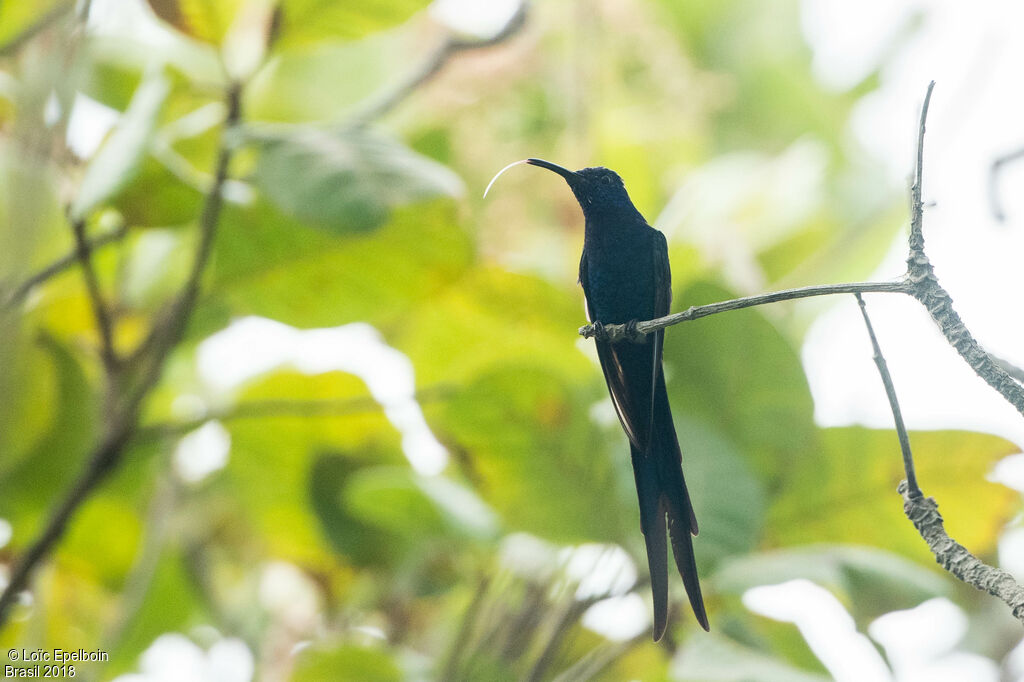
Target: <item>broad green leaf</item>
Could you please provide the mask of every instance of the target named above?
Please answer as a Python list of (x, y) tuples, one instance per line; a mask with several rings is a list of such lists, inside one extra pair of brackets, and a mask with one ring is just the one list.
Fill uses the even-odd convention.
[[(37, 362), (46, 360), (31, 353), (21, 358), (33, 379), (32, 383), (9, 386), (15, 397), (20, 393), (25, 399), (3, 400), (4, 408), (21, 405), (23, 410), (32, 405), (31, 411), (19, 414), (18, 423), (5, 426), (1, 432), (10, 430), (13, 436), (38, 438), (20, 459), (13, 459), (17, 449), (5, 450), (0, 466), (0, 518), (6, 518), (14, 524), (18, 532), (14, 540), (16, 545), (25, 545), (54, 502), (65, 494), (70, 483), (78, 476), (97, 429), (99, 413), (97, 396), (77, 358), (52, 338), (43, 335), (39, 342), (44, 354), (49, 356), (50, 371), (39, 374)], [(46, 415), (45, 431), (37, 420), (42, 413)]]
[(375, 467), (362, 469), (354, 473), (341, 494), (343, 503), (352, 515), (367, 524), (379, 526), (395, 534), (408, 536), (414, 539), (423, 536), (453, 534), (472, 534), (481, 536), (492, 531), (492, 525), (484, 518), (470, 516), (473, 510), (459, 504), (458, 497), (470, 494), (453, 482), (441, 477), (428, 477), (416, 475), (409, 467)]
[[(375, 34), (354, 42), (319, 44), (314, 50), (288, 50), (280, 52), (263, 67), (246, 87), (243, 107), (247, 120), (289, 123), (318, 122), (323, 123), (344, 120), (351, 110), (378, 93), (386, 82), (408, 67), (409, 61), (419, 55), (420, 45), (392, 32)], [(342, 71), (347, 75), (340, 80), (336, 75)], [(324, 88), (323, 82), (330, 82), (332, 87)]]
[[(249, 525), (260, 534), (268, 552), (273, 556), (316, 565), (327, 563), (326, 543), (316, 511), (308, 502), (315, 461), (324, 453), (345, 453), (357, 460), (370, 460), (380, 464), (402, 462), (397, 433), (380, 410), (362, 407), (370, 398), (363, 383), (352, 375), (336, 372), (317, 375), (306, 375), (291, 371), (281, 371), (256, 381), (244, 392), (238, 401), (274, 401), (263, 416), (225, 421), (232, 438), (230, 459), (222, 475), (218, 473), (214, 490), (231, 502)], [(274, 404), (286, 405), (295, 401), (338, 401), (340, 413), (334, 414), (319, 412), (303, 414), (288, 409), (275, 415)], [(350, 401), (358, 401), (359, 408), (346, 414), (344, 407)]]
[(243, 5), (243, 0), (147, 0), (148, 4), (157, 16), (187, 35), (214, 44), (221, 44), (239, 9)]
[(82, 219), (132, 181), (139, 171), (155, 128), (157, 117), (170, 90), (170, 83), (164, 75), (157, 73), (144, 80), (136, 92), (120, 123), (90, 164), (82, 181), (70, 211), (73, 220)]
[[(132, 667), (136, 659), (157, 637), (169, 631), (186, 631), (197, 621), (211, 618), (187, 573), (186, 558), (178, 547), (172, 546), (165, 549), (156, 561), (151, 578), (136, 611), (127, 614), (120, 637), (110, 651), (111, 660), (104, 669), (107, 674), (114, 675)], [(131, 609), (133, 604), (123, 604)]]
[(318, 643), (302, 650), (298, 655), (294, 670), (290, 678), (291, 682), (320, 682), (324, 680), (333, 680), (339, 682), (399, 682), (404, 678), (400, 668), (392, 656), (382, 649), (359, 646), (354, 644), (341, 644), (332, 646), (324, 643)]
[(256, 204), (250, 209), (226, 208), (215, 250), (209, 306), (229, 309), (233, 315), (258, 314), (301, 327), (328, 327), (361, 320), (380, 324), (385, 332), (407, 315), (410, 309), (434, 298), (465, 271), (471, 257), (471, 244), (457, 218), (453, 204), (444, 200), (404, 207), (396, 211), (389, 223), (371, 234), (349, 235), (341, 238), (288, 219), (266, 204)]
[(52, 12), (62, 12), (69, 15), (75, 3), (71, 0), (32, 0), (28, 1), (6, 0), (0, 3), (0, 46), (17, 37), (47, 17)]
[[(5, 315), (0, 324), (0, 390), (5, 399), (0, 402), (0, 486), (6, 494), (0, 496), (0, 516), (6, 511), (7, 479), (25, 456), (30, 454), (35, 443), (51, 429), (59, 411), (56, 407), (62, 395), (73, 392), (61, 390), (60, 380), (70, 380), (72, 376), (81, 377), (81, 373), (73, 359), (68, 361), (67, 372), (53, 371), (62, 364), (54, 353), (55, 362), (50, 362), (44, 347), (32, 343), (27, 334)], [(61, 355), (66, 356), (66, 351), (60, 350)]]
[[(151, 71), (155, 64), (162, 64), (174, 82), (175, 91), (185, 90), (198, 82), (210, 87), (223, 85), (225, 78), (224, 70), (214, 47), (174, 34), (156, 44), (141, 41), (138, 36), (129, 34), (90, 34), (85, 37), (80, 61), (76, 66), (79, 90), (93, 99), (118, 111), (125, 111), (138, 86)], [(179, 78), (184, 87), (179, 87)]]
[(416, 366), (418, 384), (427, 386), (442, 382), (461, 383), (471, 381), (482, 373), (509, 363), (525, 362), (582, 383), (595, 384), (601, 380), (600, 369), (578, 350), (577, 328), (584, 319), (579, 293), (558, 288), (540, 277), (510, 272), (496, 267), (479, 267), (471, 269), (430, 298), (430, 303), (410, 310), (392, 338), (394, 345), (407, 354)]
[(440, 418), (441, 428), (465, 454), (466, 477), (475, 482), (478, 491), (503, 517), (506, 528), (522, 530), (560, 542), (619, 540), (637, 527), (634, 506), (624, 501), (627, 495), (617, 467), (611, 461), (604, 435), (589, 419), (589, 407), (599, 396), (593, 383), (589, 389), (568, 384), (562, 376), (530, 365), (507, 363), (469, 384), (445, 406)]
[(397, 142), (363, 130), (329, 131), (305, 127), (279, 133), (254, 133), (252, 139), (260, 149), (260, 158), (253, 179), (258, 187), (287, 214), (338, 233), (370, 230), (384, 224), (395, 207), (441, 196), (459, 196), (463, 190), (461, 180), (449, 169), (410, 150)]
[[(719, 429), (734, 444), (771, 491), (778, 483), (782, 474), (800, 464), (820, 449), (813, 419), (813, 403), (797, 350), (758, 310), (741, 310), (677, 325), (666, 330), (664, 355), (671, 403), (676, 412), (696, 415)], [(674, 309), (734, 298), (730, 291), (707, 283), (696, 283), (675, 297)]]
[(702, 569), (727, 557), (744, 554), (754, 548), (758, 542), (765, 513), (765, 492), (760, 478), (751, 471), (749, 464), (722, 435), (704, 423), (678, 415), (674, 421), (681, 446), (684, 474), (701, 532), (694, 541), (699, 565)]
[(832, 591), (850, 610), (859, 623), (864, 624), (886, 612), (911, 607), (936, 596), (951, 596), (952, 583), (921, 565), (885, 550), (867, 546), (822, 544), (748, 555), (731, 559), (714, 574), (712, 581), (718, 591), (740, 594), (752, 587), (777, 584), (799, 578), (808, 579)]
[(401, 23), (429, 4), (429, 0), (376, 0), (360, 3), (335, 2), (331, 0), (280, 0), (281, 25), (278, 43), (283, 48), (305, 47), (324, 41), (357, 39), (372, 33)]
[[(822, 430), (819, 449), (807, 450), (797, 456), (798, 465), (789, 468), (773, 501), (766, 527), (773, 545), (791, 545), (822, 542), (846, 542), (879, 546), (928, 564), (934, 561), (925, 543), (903, 513), (903, 504), (895, 486), (905, 477), (896, 432), (852, 427)], [(936, 498), (949, 535), (980, 557), (992, 553), (1003, 527), (1019, 509), (1019, 494), (985, 479), (996, 462), (1020, 448), (997, 436), (961, 431), (912, 432), (910, 436), (919, 483), (926, 495)]]
[(686, 644), (674, 659), (672, 664), (673, 678), (687, 682), (746, 682), (754, 680), (758, 682), (827, 682), (828, 677), (801, 670), (780, 659), (775, 658), (768, 654), (751, 649), (721, 635), (713, 633), (707, 634), (702, 633), (688, 639)]

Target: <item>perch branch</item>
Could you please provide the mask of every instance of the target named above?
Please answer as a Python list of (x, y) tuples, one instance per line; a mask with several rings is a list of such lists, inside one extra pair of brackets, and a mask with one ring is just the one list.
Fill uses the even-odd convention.
[[(636, 334), (646, 334), (673, 325), (720, 313), (782, 301), (818, 296), (838, 294), (879, 292), (911, 294), (908, 283), (903, 279), (893, 282), (865, 282), (810, 286), (791, 289), (745, 297), (699, 306), (692, 306), (687, 310), (652, 320), (639, 322), (635, 327)], [(626, 324), (608, 324), (601, 326), (592, 324), (579, 328), (579, 334), (587, 338), (600, 337), (615, 342), (631, 337)]]
[(941, 566), (961, 581), (1000, 599), (1009, 606), (1014, 617), (1024, 623), (1024, 587), (1017, 583), (1010, 574), (1001, 569), (987, 565), (950, 537), (944, 529), (943, 521), (934, 498), (924, 496), (917, 484), (909, 441), (891, 378), (870, 322), (863, 299), (857, 296), (873, 348), (875, 362), (887, 393), (901, 447), (907, 479), (899, 483), (898, 490), (903, 497), (905, 514), (915, 527)]
[(469, 40), (453, 35), (448, 36), (417, 68), (396, 85), (377, 96), (351, 117), (350, 124), (357, 127), (365, 125), (389, 112), (408, 97), (417, 89), (440, 72), (452, 57), (461, 52), (487, 48), (500, 44), (513, 36), (525, 25), (529, 4), (524, 0), (500, 31), (493, 36), (480, 40)]
[[(0, 628), (4, 625), (17, 596), (26, 588), (35, 569), (49, 554), (63, 535), (68, 523), (75, 513), (119, 462), (126, 446), (136, 432), (141, 404), (159, 379), (167, 356), (180, 340), (198, 295), (201, 276), (209, 257), (219, 218), (222, 191), (233, 149), (224, 135), (217, 161), (215, 180), (206, 196), (199, 222), (200, 236), (192, 269), (185, 285), (169, 307), (168, 315), (154, 324), (147, 354), (137, 357), (141, 366), (137, 383), (127, 396), (115, 395), (121, 388), (108, 390), (110, 408), (105, 437), (89, 457), (85, 468), (59, 503), (39, 536), (34, 540), (11, 573), (10, 580), (0, 596)], [(228, 109), (227, 128), (237, 124), (240, 118), (241, 84), (232, 84), (227, 91)]]
[(585, 337), (597, 336), (611, 341), (636, 340), (641, 335), (676, 324), (723, 312), (780, 301), (812, 296), (845, 293), (897, 292), (911, 295), (925, 307), (948, 342), (976, 373), (1024, 416), (1024, 386), (1012, 377), (1003, 365), (986, 352), (973, 337), (952, 306), (952, 299), (939, 283), (931, 263), (924, 251), (922, 186), (923, 164), (923, 144), (928, 110), (934, 82), (929, 84), (922, 107), (919, 126), (914, 180), (911, 191), (911, 223), (906, 275), (898, 281), (889, 283), (863, 283), (806, 287), (742, 298), (696, 307), (664, 317), (631, 325), (588, 325), (580, 328), (579, 333)]

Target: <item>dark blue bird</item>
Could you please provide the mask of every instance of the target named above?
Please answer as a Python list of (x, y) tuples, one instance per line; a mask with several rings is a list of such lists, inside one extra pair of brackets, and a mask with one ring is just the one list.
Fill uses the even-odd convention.
[[(681, 455), (670, 408), (662, 368), (663, 330), (643, 336), (640, 343), (595, 340), (600, 361), (612, 401), (630, 443), (632, 463), (640, 506), (641, 525), (646, 544), (653, 597), (655, 642), (663, 636), (667, 625), (668, 591), (666, 534), (670, 537), (675, 561), (697, 620), (706, 631), (709, 627), (698, 580), (692, 538), (699, 530), (681, 468)], [(649, 225), (632, 203), (621, 179), (614, 171), (600, 166), (573, 171), (541, 159), (528, 159), (521, 162), (551, 170), (566, 179), (582, 209), (585, 219), (584, 247), (579, 270), (579, 281), (583, 288), (588, 321), (603, 324), (624, 324), (668, 315), (671, 301), (671, 277), (665, 236)]]

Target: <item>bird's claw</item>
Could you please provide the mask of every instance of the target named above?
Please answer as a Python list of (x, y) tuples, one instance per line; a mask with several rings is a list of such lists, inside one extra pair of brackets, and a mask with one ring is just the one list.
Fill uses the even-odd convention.
[(592, 337), (596, 340), (607, 340), (608, 336), (604, 324), (599, 321), (595, 321), (591, 323)]
[(638, 331), (637, 327), (638, 323), (638, 319), (632, 319), (625, 324), (624, 329), (624, 337), (629, 341), (633, 343), (644, 343), (647, 339), (647, 335)]

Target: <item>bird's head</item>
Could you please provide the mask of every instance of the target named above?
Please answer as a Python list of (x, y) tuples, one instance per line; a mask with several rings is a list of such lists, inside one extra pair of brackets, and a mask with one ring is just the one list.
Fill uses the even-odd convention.
[(485, 196), (494, 182), (504, 171), (513, 166), (523, 164), (532, 165), (547, 169), (562, 176), (566, 181), (586, 215), (594, 211), (612, 211), (616, 209), (634, 209), (621, 178), (616, 172), (604, 167), (591, 167), (573, 171), (542, 159), (530, 158), (510, 164), (500, 171), (492, 180), (485, 192)]

